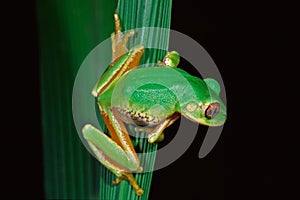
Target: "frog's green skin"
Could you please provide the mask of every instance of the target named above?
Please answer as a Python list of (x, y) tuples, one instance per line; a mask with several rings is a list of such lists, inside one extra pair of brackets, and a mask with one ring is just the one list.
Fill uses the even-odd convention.
[(162, 140), (163, 136), (163, 130), (169, 126), (182, 115), (187, 118), (197, 123), (210, 126), (218, 126), (224, 124), (226, 117), (226, 109), (219, 97), (220, 87), (216, 81), (212, 79), (201, 79), (191, 75), (181, 69), (176, 68), (179, 62), (179, 54), (176, 52), (168, 52), (163, 61), (159, 62), (157, 66), (137, 69), (136, 68), (144, 51), (143, 45), (138, 45), (117, 59), (119, 52), (123, 54), (128, 37), (134, 33), (131, 32), (124, 36), (120, 31), (118, 15), (115, 15), (116, 31), (112, 36), (113, 46), (113, 63), (99, 80), (92, 92), (92, 93), (98, 100), (99, 110), (110, 133), (111, 138), (88, 123), (83, 128), (83, 135), (94, 153), (98, 160), (118, 177), (114, 183), (117, 184), (124, 179), (129, 181), (135, 190), (137, 195), (142, 195), (143, 191), (138, 185), (131, 172), (138, 172), (142, 171), (139, 160), (134, 149), (124, 124), (130, 124), (137, 125), (138, 131), (148, 132), (148, 141), (151, 143)]
[[(156, 67), (142, 68), (130, 71), (123, 76), (114, 87), (112, 87), (98, 98), (98, 101), (105, 105), (109, 108), (114, 107), (121, 111), (121, 114), (126, 114), (132, 118), (136, 118), (137, 125), (156, 125), (172, 115), (176, 112), (180, 113), (184, 116), (191, 120), (204, 125), (213, 126), (218, 126), (224, 124), (226, 109), (219, 97), (219, 94), (207, 86), (205, 82), (198, 77), (192, 76), (183, 70), (178, 68), (164, 67), (158, 66)], [(220, 111), (218, 115), (212, 119), (205, 118), (205, 113), (206, 107), (215, 102), (220, 103)], [(192, 106), (195, 107), (195, 110), (187, 109)], [(113, 94), (114, 98), (112, 101), (112, 95)]]

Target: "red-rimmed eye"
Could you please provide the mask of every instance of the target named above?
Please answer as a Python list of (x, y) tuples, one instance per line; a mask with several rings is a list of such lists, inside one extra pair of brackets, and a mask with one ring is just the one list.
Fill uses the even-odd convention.
[(205, 117), (209, 119), (212, 119), (213, 118), (219, 113), (220, 109), (220, 104), (218, 103), (211, 103), (207, 108), (205, 111)]

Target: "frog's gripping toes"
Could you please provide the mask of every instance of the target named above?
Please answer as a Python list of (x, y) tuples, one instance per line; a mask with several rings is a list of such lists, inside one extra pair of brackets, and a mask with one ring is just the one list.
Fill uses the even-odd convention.
[[(111, 35), (112, 43), (112, 63), (96, 84), (92, 91), (92, 95), (97, 99), (99, 110), (103, 120), (110, 134), (110, 137), (89, 124), (85, 125), (82, 130), (85, 139), (96, 157), (103, 165), (118, 177), (113, 183), (118, 184), (123, 180), (127, 180), (133, 187), (137, 195), (142, 195), (143, 191), (136, 182), (132, 172), (141, 172), (142, 168), (138, 157), (133, 146), (127, 131), (125, 124), (133, 125), (136, 132), (144, 132), (148, 134), (148, 141), (152, 143), (163, 140), (164, 136), (163, 131), (177, 120), (181, 115), (197, 123), (209, 126), (218, 126), (224, 124), (226, 117), (226, 108), (219, 97), (220, 88), (217, 82), (212, 79), (202, 79), (193, 76), (181, 69), (177, 68), (180, 56), (177, 52), (173, 51), (167, 53), (163, 60), (158, 62), (157, 66), (138, 69), (136, 69), (144, 52), (144, 47), (140, 45), (135, 46), (127, 52), (126, 45), (128, 38), (134, 34), (134, 31), (129, 31), (126, 35), (121, 32), (120, 20), (117, 14), (114, 14), (116, 31)], [(112, 94), (121, 98), (114, 98), (114, 103), (112, 106)]]

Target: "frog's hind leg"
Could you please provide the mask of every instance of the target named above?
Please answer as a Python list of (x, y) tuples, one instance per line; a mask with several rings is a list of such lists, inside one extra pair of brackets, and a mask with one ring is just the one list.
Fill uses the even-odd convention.
[(94, 154), (97, 158), (103, 165), (117, 176), (117, 180), (112, 183), (117, 184), (122, 180), (126, 180), (130, 182), (134, 189), (137, 195), (142, 195), (144, 191), (140, 188), (131, 172), (132, 171), (136, 170), (137, 163), (133, 160), (129, 158), (125, 151), (114, 141), (105, 134), (89, 124), (86, 124), (82, 130), (84, 138), (85, 138)]
[[(83, 128), (83, 132), (84, 136), (87, 141), (91, 141), (93, 143), (89, 143), (92, 149), (93, 145), (98, 148), (94, 148), (96, 151), (95, 155), (101, 155), (97, 156), (98, 160), (118, 177), (114, 182), (114, 184), (118, 184), (122, 180), (128, 180), (135, 190), (138, 195), (142, 195), (143, 191), (138, 185), (134, 177), (131, 172), (140, 172), (144, 169), (140, 166), (140, 162), (131, 142), (129, 135), (122, 121), (118, 117), (114, 108), (102, 110), (100, 104), (101, 115), (107, 127), (111, 137), (110, 138), (103, 133), (98, 130), (91, 125), (87, 125)], [(98, 154), (99, 148), (111, 153), (108, 159), (104, 159), (100, 156), (105, 154)], [(118, 159), (116, 163), (111, 162), (112, 159)], [(107, 107), (104, 103), (102, 106)]]

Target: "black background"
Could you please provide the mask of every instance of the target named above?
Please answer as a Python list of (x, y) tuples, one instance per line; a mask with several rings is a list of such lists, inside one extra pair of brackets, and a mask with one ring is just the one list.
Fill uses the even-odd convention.
[[(210, 3), (191, 1), (173, 1), (172, 20), (171, 28), (186, 34), (200, 43), (208, 52), (214, 60), (221, 72), (226, 89), (228, 107), (228, 119), (221, 137), (212, 152), (206, 157), (202, 159), (198, 158), (199, 149), (204, 136), (200, 131), (192, 145), (182, 157), (167, 168), (154, 172), (150, 198), (155, 199), (169, 198), (174, 199), (270, 199), (274, 197), (281, 199), (294, 199), (297, 192), (296, 162), (299, 157), (295, 155), (299, 149), (298, 141), (293, 138), (297, 133), (296, 128), (298, 121), (292, 114), (297, 113), (299, 96), (298, 90), (292, 87), (297, 85), (297, 74), (291, 70), (295, 67), (300, 67), (294, 61), (297, 50), (296, 41), (293, 36), (297, 36), (296, 29), (299, 24), (296, 15), (295, 6), (289, 4), (261, 3), (218, 3), (214, 2)], [(35, 134), (41, 132), (38, 51), (36, 19), (34, 0), (3, 7), (8, 12), (2, 13), (4, 49), (2, 66), (4, 70), (1, 81), (3, 98), (2, 110), (9, 109), (3, 115), (5, 119), (2, 125), (2, 166), (4, 193), (12, 197), (20, 197), (43, 198), (43, 171), (41, 134)]]

